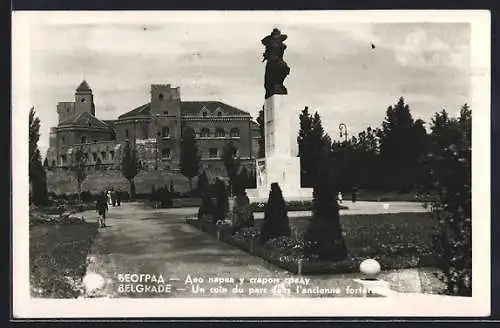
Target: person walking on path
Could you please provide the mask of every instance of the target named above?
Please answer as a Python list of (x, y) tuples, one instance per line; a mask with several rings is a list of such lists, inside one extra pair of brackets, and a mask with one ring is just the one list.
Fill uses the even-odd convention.
[(342, 193), (340, 192), (338, 192), (337, 199), (338, 203), (341, 204), (342, 204), (343, 200)]
[(96, 211), (97, 211), (99, 215), (98, 224), (99, 222), (99, 227), (102, 228), (106, 227), (106, 213), (108, 210), (108, 204), (106, 196), (106, 194), (104, 191), (98, 196), (96, 204)]
[(108, 190), (107, 193), (107, 201), (108, 205), (112, 205), (111, 194), (111, 190)]

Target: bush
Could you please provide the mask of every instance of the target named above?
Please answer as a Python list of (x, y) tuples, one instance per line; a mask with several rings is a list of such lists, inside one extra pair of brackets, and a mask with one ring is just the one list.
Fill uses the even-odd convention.
[(233, 224), (232, 228), (235, 230), (240, 229), (246, 227), (250, 227), (254, 225), (254, 217), (249, 205), (249, 199), (245, 192), (242, 194), (238, 194), (235, 198), (235, 202), (234, 207), (231, 214), (231, 220)]
[(158, 189), (158, 199), (161, 208), (170, 208), (173, 206), (173, 202), (172, 195), (167, 186), (165, 184), (165, 187)]
[(439, 224), (439, 231), (434, 240), (435, 255), (438, 261), (438, 267), (442, 272), (441, 280), (447, 285), (447, 294), (457, 296), (472, 296), (472, 247), (471, 224), (472, 209), (471, 204), (471, 112), (466, 104), (462, 109), (460, 119), (450, 119), (445, 112), (437, 113), (433, 123), (431, 138), (432, 142), (432, 151), (423, 162), (428, 174), (426, 184), (421, 187), (423, 191), (434, 197), (431, 204), (433, 214)]
[(225, 184), (221, 179), (216, 179), (215, 184), (216, 202), (215, 207), (215, 211), (213, 219), (214, 219), (214, 223), (220, 220), (222, 221), (226, 219), (229, 207), (228, 196), (228, 192)]
[(265, 242), (270, 239), (282, 236), (290, 236), (290, 229), (286, 206), (280, 187), (277, 183), (272, 183), (268, 201), (265, 208), (264, 221), (261, 231), (261, 242)]
[(197, 217), (200, 219), (208, 218), (209, 221), (213, 221), (213, 219), (215, 212), (215, 207), (214, 203), (207, 190), (203, 190), (205, 191), (202, 191), (202, 202), (200, 208), (199, 208)]
[(340, 261), (346, 258), (347, 254), (347, 249), (342, 234), (340, 222), (339, 209), (337, 201), (338, 181), (333, 175), (333, 163), (329, 160), (331, 156), (325, 155), (321, 161), (317, 175), (313, 191), (313, 210), (311, 222), (305, 234), (306, 250), (308, 254), (316, 255), (320, 259)]
[(92, 193), (91, 195), (90, 191), (83, 191), (80, 193), (80, 197), (81, 201), (86, 202), (92, 201), (93, 200)]

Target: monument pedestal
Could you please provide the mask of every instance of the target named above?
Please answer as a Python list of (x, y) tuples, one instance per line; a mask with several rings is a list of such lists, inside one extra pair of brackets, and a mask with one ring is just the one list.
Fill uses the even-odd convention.
[(290, 115), (287, 115), (287, 111), (289, 112), (291, 108), (286, 108), (285, 100), (286, 95), (273, 95), (265, 100), (264, 109), (265, 139), (265, 151), (266, 157), (256, 160), (257, 189), (246, 189), (247, 195), (251, 202), (266, 202), (268, 198), (271, 184), (278, 183), (283, 193), (285, 201), (298, 200), (312, 200), (312, 188), (301, 188), (300, 183), (300, 158), (291, 155), (290, 129)]

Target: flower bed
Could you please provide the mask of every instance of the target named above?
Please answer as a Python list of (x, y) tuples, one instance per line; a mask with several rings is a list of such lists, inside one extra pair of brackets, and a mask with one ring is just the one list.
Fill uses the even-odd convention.
[[(312, 201), (287, 201), (286, 203), (287, 211), (291, 212), (292, 211), (311, 211), (312, 209)], [(262, 202), (255, 202), (250, 204), (250, 207), (253, 212), (264, 212), (266, 203)], [(343, 205), (340, 205), (340, 209), (348, 209), (348, 207)]]
[(384, 270), (431, 266), (435, 264), (432, 249), (432, 236), (436, 229), (436, 225), (432, 218), (426, 213), (398, 213), (394, 214), (366, 215), (356, 215), (340, 217), (348, 250), (348, 257), (341, 262), (323, 261), (305, 253), (302, 237), (310, 218), (304, 217), (289, 219), (292, 230), (296, 231), (294, 238), (290, 237), (283, 237), (271, 240), (262, 246), (258, 242), (262, 221), (257, 219), (255, 227), (244, 228), (237, 232), (222, 231), (218, 234), (216, 226), (196, 220), (186, 220), (191, 224), (229, 244), (239, 248), (253, 255), (258, 256), (275, 265), (294, 273), (309, 274), (344, 273), (357, 272), (361, 261), (367, 258), (373, 258), (379, 261)]
[(86, 258), (93, 240), (97, 233), (97, 223), (83, 223), (81, 224), (68, 224), (38, 225), (30, 227), (29, 232), (30, 236), (29, 245), (30, 273), (30, 284), (32, 297), (55, 298), (76, 298), (82, 295), (81, 281), (86, 271)]

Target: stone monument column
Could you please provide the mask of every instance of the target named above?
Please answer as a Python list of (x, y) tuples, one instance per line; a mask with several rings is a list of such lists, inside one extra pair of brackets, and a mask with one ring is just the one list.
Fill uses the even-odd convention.
[(312, 199), (312, 189), (305, 189), (300, 187), (300, 157), (292, 156), (291, 151), (290, 129), (292, 116), (289, 114), (294, 112), (287, 103), (287, 89), (282, 83), (291, 70), (283, 60), (283, 56), (286, 45), (282, 42), (288, 38), (275, 28), (271, 34), (265, 37), (262, 42), (266, 47), (264, 54), (264, 61), (267, 60), (265, 76), (264, 126), (265, 142), (265, 158), (258, 159), (256, 163), (257, 189), (247, 189), (247, 194), (251, 201), (267, 201), (271, 184), (275, 182), (278, 183), (286, 200)]

